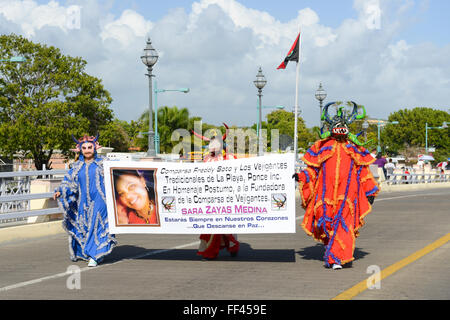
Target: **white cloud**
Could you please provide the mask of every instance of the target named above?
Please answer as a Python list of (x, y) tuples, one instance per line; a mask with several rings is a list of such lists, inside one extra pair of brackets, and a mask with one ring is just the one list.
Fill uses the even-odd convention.
[(100, 35), (103, 41), (109, 38), (117, 39), (121, 44), (125, 46), (129, 44), (130, 40), (136, 37), (144, 37), (148, 34), (151, 29), (153, 25), (150, 21), (146, 21), (143, 16), (139, 14), (132, 10), (126, 9), (122, 14), (119, 19), (113, 21), (103, 26), (103, 29)]
[(31, 0), (20, 1), (18, 0), (5, 0), (0, 2), (0, 14), (4, 16), (9, 21), (11, 21), (20, 25), (24, 36), (29, 37), (33, 36), (42, 28), (46, 26), (55, 27), (66, 32), (74, 27), (73, 22), (77, 20), (77, 17), (74, 17), (78, 12), (79, 7), (74, 5), (66, 7), (60, 6), (58, 2), (51, 0), (47, 5), (39, 5), (35, 2)]
[(188, 87), (192, 90), (187, 94), (171, 92), (158, 94), (158, 105), (188, 107), (192, 115), (201, 116), (205, 122), (217, 124), (225, 122), (231, 125), (251, 125), (257, 121), (257, 90), (252, 83), (260, 65), (268, 81), (263, 91), (263, 105), (283, 105), (290, 111), (294, 107), (295, 93), (295, 63), (290, 62), (285, 70), (276, 70), (291, 46), (301, 25), (302, 31), (300, 81), (300, 108), (308, 126), (316, 125), (319, 119), (318, 104), (314, 94), (321, 81), (328, 94), (327, 100), (353, 100), (366, 106), (369, 116), (385, 118), (392, 112), (401, 108), (421, 106), (442, 106), (446, 104), (445, 88), (449, 87), (450, 63), (447, 58), (450, 54), (450, 46), (439, 48), (432, 44), (412, 45), (401, 39), (393, 40), (402, 26), (402, 20), (393, 14), (398, 11), (407, 16), (408, 8), (398, 1), (393, 4), (384, 0), (378, 2), (381, 14), (379, 30), (368, 22), (367, 1), (357, 0), (353, 4), (358, 13), (357, 19), (347, 19), (334, 29), (321, 22), (319, 14), (310, 8), (299, 8), (296, 18), (282, 23), (267, 12), (248, 8), (235, 0), (202, 0), (193, 3), (191, 10), (175, 9), (157, 21), (149, 21), (140, 13), (130, 9), (113, 16), (105, 5), (86, 0), (77, 2), (81, 8), (81, 23), (79, 29), (69, 29), (63, 18), (68, 8), (54, 1), (39, 6), (35, 1), (0, 1), (0, 32), (5, 33), (13, 32), (25, 35), (35, 41), (59, 47), (66, 55), (79, 56), (88, 61), (87, 72), (101, 79), (114, 100), (112, 106), (119, 118), (126, 120), (135, 119), (148, 108), (148, 79), (145, 75), (146, 69), (140, 59), (148, 34), (160, 57), (154, 68), (155, 79), (159, 88), (170, 89)]

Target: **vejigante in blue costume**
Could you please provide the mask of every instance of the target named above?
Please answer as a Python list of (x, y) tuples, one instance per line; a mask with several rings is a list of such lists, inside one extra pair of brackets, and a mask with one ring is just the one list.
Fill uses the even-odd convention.
[(98, 148), (97, 137), (91, 137), (86, 135), (78, 140), (74, 139), (77, 143), (76, 151), (80, 152), (79, 158), (65, 176), (60, 186), (56, 189), (54, 198), (58, 198), (58, 204), (64, 214), (63, 227), (69, 235), (69, 247), (70, 257), (73, 262), (79, 259), (88, 261), (90, 266), (96, 266), (99, 261), (111, 252), (117, 243), (114, 236), (109, 233), (109, 227), (107, 217), (107, 212), (104, 181), (103, 164), (104, 159), (98, 156), (96, 149)]

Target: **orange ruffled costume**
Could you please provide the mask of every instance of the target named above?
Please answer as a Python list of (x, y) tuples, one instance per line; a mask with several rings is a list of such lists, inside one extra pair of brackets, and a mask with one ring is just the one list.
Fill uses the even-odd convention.
[(302, 226), (306, 233), (325, 245), (325, 251), (324, 260), (327, 267), (337, 264), (342, 265), (354, 260), (355, 239), (359, 234), (359, 230), (364, 224), (364, 218), (371, 210), (371, 205), (368, 200), (367, 196), (376, 196), (380, 190), (378, 184), (369, 169), (369, 165), (375, 160), (366, 149), (347, 140), (341, 141), (330, 138), (318, 141), (308, 150), (302, 159), (307, 165), (306, 169), (298, 173), (299, 189), (302, 199), (302, 205), (306, 210), (301, 227)]
[(213, 259), (217, 258), (220, 250), (225, 248), (231, 255), (235, 255), (239, 250), (239, 243), (233, 234), (201, 234), (199, 238), (203, 242), (205, 243), (205, 247), (200, 246), (197, 254), (201, 256), (206, 259)]
[[(237, 239), (237, 236), (230, 234), (201, 234), (199, 238), (201, 241), (199, 249), (197, 254), (202, 256), (205, 259), (215, 259), (219, 254), (220, 250), (225, 248), (232, 256), (237, 255), (239, 248), (240, 244)], [(206, 155), (203, 162), (209, 162), (227, 160), (236, 158), (237, 157), (228, 153), (223, 152), (214, 156)]]

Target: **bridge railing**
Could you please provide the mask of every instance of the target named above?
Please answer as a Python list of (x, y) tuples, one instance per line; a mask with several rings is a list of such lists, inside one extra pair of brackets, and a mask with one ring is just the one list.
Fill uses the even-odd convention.
[(390, 185), (407, 184), (414, 184), (433, 183), (450, 182), (450, 173), (415, 173), (411, 174), (396, 174), (388, 175), (384, 182)]
[[(0, 227), (5, 226), (14, 221), (23, 221), (31, 217), (44, 216), (62, 213), (58, 207), (37, 209), (30, 209), (30, 201), (38, 199), (52, 199), (53, 192), (30, 193), (30, 187), (31, 181), (38, 179), (50, 179), (59, 177), (61, 179), (68, 170), (38, 170), (34, 171), (0, 172)], [(393, 174), (388, 176), (383, 182), (389, 185), (416, 184), (450, 182), (450, 172), (442, 173), (424, 173), (402, 174)], [(297, 164), (295, 168), (298, 173), (304, 168), (304, 164)]]
[(31, 186), (32, 182), (38, 179), (45, 180), (51, 180), (57, 178), (61, 179), (68, 170), (36, 170), (32, 171), (0, 172), (0, 227), (23, 223), (30, 217), (44, 216), (61, 213), (59, 207), (36, 209), (31, 209), (30, 205), (30, 201), (40, 199), (44, 201), (53, 197), (53, 192), (45, 192), (31, 193)]

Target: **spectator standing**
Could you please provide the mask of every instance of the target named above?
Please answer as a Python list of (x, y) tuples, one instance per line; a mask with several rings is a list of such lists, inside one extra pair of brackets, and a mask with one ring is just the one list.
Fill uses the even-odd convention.
[(372, 157), (376, 159), (377, 151), (376, 149), (373, 149), (370, 154)]
[(394, 173), (395, 165), (392, 161), (392, 158), (389, 158), (388, 163), (386, 163), (384, 167), (386, 170), (388, 180), (389, 178), (390, 180), (390, 178), (393, 174)]
[(417, 164), (419, 168), (419, 169), (423, 169), (425, 164), (426, 163), (422, 160), (418, 160)]
[(382, 168), (385, 178), (387, 175), (385, 165), (387, 162), (386, 158), (382, 156), (382, 153), (380, 152), (376, 155), (376, 159), (374, 163), (375, 164), (380, 168)]

